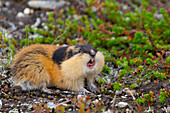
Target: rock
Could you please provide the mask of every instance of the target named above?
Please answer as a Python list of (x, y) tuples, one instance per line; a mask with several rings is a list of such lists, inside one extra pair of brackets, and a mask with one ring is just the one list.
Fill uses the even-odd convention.
[(162, 86), (165, 88), (168, 87), (169, 83), (167, 81), (165, 84), (164, 82)]
[(122, 90), (116, 90), (115, 94), (118, 95), (122, 94)]
[(121, 98), (125, 98), (124, 99), (128, 97), (126, 97), (127, 95), (124, 96), (121, 96)]
[(152, 82), (149, 80), (145, 81), (142, 85), (147, 85)]
[(0, 1), (0, 6), (2, 6), (2, 4), (1, 0)]
[(170, 113), (170, 107), (169, 105), (166, 109), (166, 112), (169, 113)]
[(25, 15), (21, 12), (19, 12), (16, 17), (19, 18), (25, 17)]
[(78, 95), (77, 98), (79, 100), (86, 101), (86, 99), (84, 95)]
[(78, 99), (82, 98), (84, 96), (82, 95), (78, 95), (77, 98)]
[(6, 59), (1, 59), (1, 60), (3, 64), (7, 64), (8, 62), (8, 60)]
[(154, 113), (154, 109), (153, 111), (154, 108), (151, 108), (150, 105), (148, 110), (145, 110), (145, 113)]
[(128, 6), (127, 5), (123, 5), (123, 10), (127, 10), (128, 8)]
[(92, 102), (95, 104), (99, 103), (99, 101), (100, 100), (96, 99)]
[(65, 1), (50, 1), (46, 0), (42, 1), (43, 0), (38, 0), (34, 1), (36, 0), (32, 0), (28, 2), (28, 6), (34, 8), (50, 9), (52, 10), (56, 8), (57, 8), (57, 9), (62, 7), (67, 4), (66, 3)]
[(128, 104), (127, 102), (119, 102), (119, 103), (114, 106), (116, 106), (120, 108), (123, 108), (129, 105)]
[(19, 113), (18, 109), (15, 108), (11, 110), (10, 109), (9, 113)]
[(32, 105), (30, 104), (27, 109), (30, 110), (32, 109)]
[(98, 9), (94, 6), (92, 6), (91, 8), (95, 13), (97, 10)]
[(30, 27), (33, 28), (34, 28), (39, 26), (41, 22), (41, 19), (39, 18), (37, 18), (35, 24)]
[(2, 100), (0, 100), (0, 110), (2, 107)]
[(56, 104), (53, 103), (55, 102), (48, 102), (47, 104), (47, 108), (53, 109), (54, 108), (55, 109), (56, 108)]
[(72, 16), (75, 17), (73, 18), (77, 20), (82, 17), (76, 14)]
[(130, 20), (130, 18), (128, 17), (126, 17), (125, 20)]
[(25, 25), (24, 23), (20, 21), (19, 23), (18, 21), (18, 25), (22, 26)]
[(123, 91), (124, 92), (129, 95), (132, 96), (133, 100), (137, 100), (136, 99), (134, 96), (135, 93), (136, 95), (136, 91), (135, 90), (131, 90), (128, 88), (124, 88)]
[(154, 16), (156, 18), (159, 20), (162, 20), (163, 19), (163, 15), (161, 14), (155, 13)]
[(129, 92), (130, 91), (133, 95), (137, 93), (136, 92), (135, 90), (130, 90), (129, 88), (125, 88), (124, 87), (123, 92), (125, 92), (129, 95), (130, 95)]
[(108, 110), (103, 113), (112, 113), (114, 112), (110, 109), (108, 109)]
[(8, 7), (10, 6), (10, 2), (8, 0), (6, 3), (5, 1), (5, 6)]
[(29, 8), (25, 8), (23, 12), (24, 12), (25, 15), (29, 15), (30, 13), (30, 9)]
[(132, 113), (132, 110), (131, 110), (127, 108), (126, 111), (126, 113)]

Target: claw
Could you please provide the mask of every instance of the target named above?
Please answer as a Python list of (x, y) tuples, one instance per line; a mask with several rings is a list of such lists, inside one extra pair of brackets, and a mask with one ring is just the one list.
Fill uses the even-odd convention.
[(84, 88), (78, 93), (85, 95), (88, 94), (93, 94), (93, 93), (89, 91)]
[(98, 91), (97, 87), (92, 83), (88, 83), (88, 88), (89, 86), (90, 91), (96, 94)]

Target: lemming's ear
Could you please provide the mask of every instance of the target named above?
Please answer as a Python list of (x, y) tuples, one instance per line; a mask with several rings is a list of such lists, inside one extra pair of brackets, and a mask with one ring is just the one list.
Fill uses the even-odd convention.
[(54, 53), (52, 57), (53, 61), (57, 63), (59, 65), (63, 62), (66, 56), (66, 51), (68, 47), (62, 47), (58, 49), (57, 49)]

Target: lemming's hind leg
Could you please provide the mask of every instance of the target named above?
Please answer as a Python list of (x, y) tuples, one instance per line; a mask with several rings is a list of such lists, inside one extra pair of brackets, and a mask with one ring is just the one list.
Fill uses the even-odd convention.
[(47, 88), (45, 81), (43, 84), (42, 82), (42, 91), (49, 94), (52, 94), (54, 92), (52, 90)]
[(55, 93), (59, 93), (61, 91), (59, 90), (54, 90), (48, 89), (45, 82), (43, 83), (42, 84), (42, 89), (41, 90), (46, 93), (50, 94)]
[(28, 80), (22, 80), (22, 81), (15, 83), (14, 81), (14, 87), (13, 85), (14, 88), (21, 87), (22, 90), (24, 91), (28, 91), (32, 90), (39, 89), (36, 84), (35, 84), (32, 82)]

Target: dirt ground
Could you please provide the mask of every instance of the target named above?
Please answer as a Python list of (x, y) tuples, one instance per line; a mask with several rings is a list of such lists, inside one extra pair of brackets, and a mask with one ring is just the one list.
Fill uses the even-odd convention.
[[(66, 91), (62, 91), (59, 93), (49, 95), (49, 94), (42, 93), (41, 91), (19, 92), (11, 88), (11, 78), (3, 79), (1, 79), (2, 73), (0, 73), (0, 90), (1, 88), (0, 96), (0, 100), (3, 103), (0, 102), (0, 112), (10, 112), (8, 111), (15, 112), (31, 112), (35, 110), (35, 106), (39, 104), (41, 102), (43, 106), (47, 105), (48, 106), (53, 106), (54, 102), (59, 103), (66, 102), (66, 111), (71, 113), (76, 111), (78, 107), (76, 102), (71, 101), (67, 101), (69, 100), (76, 97), (80, 97), (80, 95), (74, 92)], [(29, 8), (33, 10), (33, 13), (28, 16), (23, 17), (21, 18), (17, 18), (17, 13), (25, 11), (23, 10), (29, 6), (27, 4), (28, 0), (1, 0), (0, 13), (0, 30), (4, 30), (10, 34), (12, 38), (18, 39), (19, 40), (23, 37), (25, 36), (25, 32), (22, 30), (24, 29), (26, 25), (33, 25), (36, 21), (37, 18), (41, 18), (41, 23), (47, 21), (48, 19), (47, 12), (51, 11), (50, 10), (44, 9), (35, 9)], [(166, 111), (162, 108), (167, 108), (170, 104), (170, 99), (169, 97), (166, 99), (164, 104), (160, 104), (159, 101), (158, 94), (161, 88), (162, 89), (166, 89), (170, 91), (169, 79), (165, 81), (157, 82), (149, 82), (135, 89), (137, 93), (136, 92), (135, 96), (142, 94), (140, 93), (147, 93), (151, 90), (156, 94), (157, 98), (154, 102), (155, 103), (151, 103), (151, 107), (154, 108), (154, 112), (157, 113), (162, 113)], [(103, 92), (97, 95), (90, 95), (91, 100), (92, 100), (89, 104), (89, 105), (93, 104), (96, 99), (99, 101), (102, 100), (102, 105), (106, 110), (109, 113), (109, 109), (115, 110), (116, 108), (112, 109), (113, 99), (114, 100), (116, 105), (119, 102), (126, 102), (129, 104), (128, 108), (134, 112), (137, 111), (137, 104), (133, 101), (132, 96), (128, 95), (124, 92), (119, 94), (115, 100), (114, 98), (115, 93), (111, 90), (110, 93), (106, 94)], [(148, 110), (147, 103), (146, 104), (146, 109), (144, 108), (142, 109)], [(3, 70), (7, 76), (8, 75), (7, 71)], [(168, 7), (169, 3), (164, 6), (164, 7)], [(122, 98), (122, 96), (126, 96), (126, 98)], [(122, 108), (122, 113), (124, 110), (124, 108)], [(96, 85), (100, 86), (97, 82)], [(54, 112), (54, 108), (53, 110), (50, 112)], [(52, 104), (49, 103), (52, 102)], [(88, 98), (87, 96), (86, 99)]]

